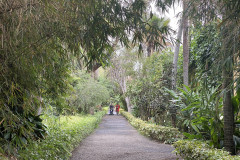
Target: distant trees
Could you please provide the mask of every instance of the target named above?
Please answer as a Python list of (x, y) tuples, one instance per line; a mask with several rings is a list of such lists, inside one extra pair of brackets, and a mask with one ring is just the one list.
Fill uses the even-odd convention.
[(87, 114), (89, 113), (93, 113), (97, 109), (96, 106), (100, 106), (107, 103), (110, 97), (110, 93), (112, 90), (112, 88), (108, 88), (109, 83), (106, 79), (102, 79), (102, 81), (98, 81), (91, 77), (89, 73), (84, 73), (84, 71), (75, 71), (73, 74), (73, 78), (70, 83), (73, 88), (73, 89), (66, 98), (66, 106), (62, 109), (66, 110), (62, 112), (74, 114), (75, 113), (80, 113), (82, 112)]
[(162, 55), (155, 52), (152, 56), (146, 58), (142, 58), (140, 62), (141, 62), (141, 66), (135, 71), (135, 75), (132, 76), (132, 80), (128, 82), (128, 90), (127, 95), (131, 98), (131, 102), (133, 106), (133, 114), (138, 117), (140, 117), (145, 120), (151, 120), (159, 124), (164, 125), (169, 125), (169, 119), (167, 115), (169, 111), (169, 96), (165, 92), (165, 88), (170, 88), (171, 86), (171, 72), (172, 64), (171, 62), (173, 54), (169, 51), (163, 51)]
[(122, 53), (116, 53), (112, 55), (111, 62), (112, 65), (109, 67), (108, 74), (110, 79), (116, 83), (117, 83), (120, 89), (126, 105), (128, 112), (132, 112), (132, 107), (131, 103), (130, 98), (126, 93), (127, 93), (127, 84), (130, 79), (131, 79), (131, 75), (134, 69), (135, 65), (138, 61), (136, 48), (132, 49), (128, 49), (124, 48), (126, 49), (120, 49), (116, 51)]
[(176, 42), (174, 52), (173, 62), (172, 75), (172, 89), (175, 90), (176, 88), (177, 74), (178, 60), (180, 47), (182, 36), (183, 25), (182, 24), (182, 19), (179, 25), (179, 29), (178, 27)]

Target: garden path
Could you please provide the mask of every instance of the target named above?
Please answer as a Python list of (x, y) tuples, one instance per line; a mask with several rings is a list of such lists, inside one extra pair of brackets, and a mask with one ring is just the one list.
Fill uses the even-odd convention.
[(137, 130), (133, 128), (123, 116), (119, 115), (120, 116), (114, 115), (105, 115), (103, 119), (98, 128), (92, 134), (82, 141), (78, 147), (73, 151), (71, 160), (176, 160), (177, 156), (173, 152), (172, 154), (173, 148), (171, 145), (162, 144), (152, 140), (139, 134)]

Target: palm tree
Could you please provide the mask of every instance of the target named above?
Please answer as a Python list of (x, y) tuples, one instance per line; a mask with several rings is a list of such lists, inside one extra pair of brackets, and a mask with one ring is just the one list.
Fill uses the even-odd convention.
[(147, 46), (147, 56), (150, 57), (153, 53), (154, 51), (159, 50), (160, 50), (166, 46), (170, 41), (167, 36), (168, 34), (169, 36), (172, 30), (169, 26), (169, 19), (161, 18), (160, 18), (155, 15), (153, 15), (153, 16), (149, 21), (147, 24), (146, 29), (147, 34), (146, 35), (144, 38)]

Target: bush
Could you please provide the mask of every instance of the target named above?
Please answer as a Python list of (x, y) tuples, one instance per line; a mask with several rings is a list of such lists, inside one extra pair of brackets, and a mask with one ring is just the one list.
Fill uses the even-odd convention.
[(164, 143), (171, 144), (176, 141), (183, 138), (183, 135), (179, 132), (177, 128), (174, 128), (161, 126), (154, 124), (150, 124), (138, 118), (136, 118), (131, 114), (127, 112), (123, 111), (121, 111), (121, 114), (125, 117), (127, 118), (131, 125), (137, 129), (142, 134), (147, 136)]
[(24, 149), (19, 151), (19, 159), (29, 160), (36, 159), (46, 159), (50, 160), (61, 159), (68, 159), (71, 155), (71, 151), (78, 145), (80, 141), (92, 132), (97, 126), (101, 120), (102, 116), (107, 112), (105, 111), (101, 111), (92, 116), (93, 115), (77, 116), (62, 116), (54, 118), (48, 118), (44, 120), (45, 124), (48, 125), (48, 130), (49, 134), (45, 140), (39, 141), (33, 141)]
[(191, 159), (198, 160), (240, 160), (240, 157), (234, 156), (230, 156), (229, 153), (223, 150), (214, 148), (209, 146), (206, 142), (195, 140), (190, 140), (192, 141), (186, 140), (180, 140), (176, 142), (172, 145), (175, 147), (175, 152), (183, 158), (187, 160), (193, 160)]

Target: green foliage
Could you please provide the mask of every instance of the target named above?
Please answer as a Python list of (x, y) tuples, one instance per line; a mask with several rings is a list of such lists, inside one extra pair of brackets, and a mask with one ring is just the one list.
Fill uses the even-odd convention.
[(175, 100), (173, 100), (178, 107), (179, 111), (178, 118), (178, 125), (183, 131), (188, 132), (184, 134), (187, 138), (194, 139), (196, 138), (201, 139), (210, 140), (210, 144), (216, 147), (220, 148), (220, 142), (223, 138), (223, 123), (221, 119), (222, 115), (222, 99), (219, 94), (219, 87), (205, 88), (204, 86), (198, 87), (191, 89), (187, 86), (185, 86), (186, 90), (179, 88), (179, 94), (174, 93), (176, 92), (170, 91)]
[[(240, 102), (240, 91), (238, 88), (236, 94), (233, 98), (232, 96), (232, 103), (234, 111), (234, 115), (235, 129), (234, 133), (235, 137), (238, 136), (236, 137), (240, 137), (240, 123), (239, 118)], [(239, 148), (239, 143), (237, 147), (236, 145), (235, 148), (236, 150), (236, 147)], [(236, 142), (234, 137), (234, 141), (236, 144)]]
[[(222, 73), (222, 78), (221, 76), (224, 102), (223, 110), (224, 112), (224, 136), (225, 148), (233, 154), (234, 154), (233, 134), (234, 128), (234, 114), (233, 107), (231, 103), (231, 97), (233, 94), (233, 79), (237, 81), (239, 80), (238, 71), (239, 73), (238, 64), (238, 60), (240, 47), (239, 34), (240, 19), (239, 18), (239, 10), (240, 8), (239, 1), (235, 0), (229, 1), (223, 1), (217, 0), (211, 5), (204, 2), (195, 1), (191, 1), (192, 4), (189, 11), (192, 11), (194, 16), (192, 18), (196, 20), (200, 19), (201, 24), (207, 25), (216, 20), (220, 21), (216, 28), (219, 32), (219, 42), (217, 37), (212, 36), (212, 32), (207, 32), (206, 35), (208, 34), (213, 41), (218, 40), (217, 44), (211, 43), (208, 44), (215, 44), (211, 47), (207, 48), (218, 47), (220, 46), (219, 51), (214, 54), (214, 57), (218, 57), (220, 59), (218, 62), (214, 59), (216, 66), (213, 62), (213, 68), (220, 68)], [(209, 79), (210, 83), (216, 83), (218, 78), (220, 74), (214, 73)], [(209, 46), (206, 42), (205, 45)], [(202, 8), (206, 8), (203, 11)], [(220, 18), (219, 15), (223, 15)], [(213, 40), (211, 36), (215, 38)], [(205, 76), (208, 77), (208, 75)]]
[[(61, 113), (65, 105), (64, 99), (69, 88), (69, 81), (71, 65), (71, 60), (75, 57), (82, 62), (89, 68), (93, 68), (93, 65), (97, 63), (104, 64), (109, 63), (108, 58), (113, 49), (112, 44), (112, 40), (116, 38), (123, 44), (127, 46), (129, 41), (128, 33), (132, 33), (134, 42), (142, 41), (146, 24), (143, 20), (142, 16), (144, 11), (146, 11), (146, 3), (142, 0), (138, 0), (122, 5), (122, 1), (115, 0), (109, 1), (100, 0), (96, 1), (88, 1), (44, 0), (10, 0), (6, 1), (1, 1), (0, 18), (1, 23), (0, 34), (1, 39), (0, 62), (0, 131), (5, 133), (0, 135), (0, 139), (1, 143), (0, 150), (6, 152), (5, 148), (12, 148), (7, 146), (15, 143), (20, 144), (25, 143), (25, 139), (37, 138), (34, 136), (36, 124), (31, 122), (30, 118), (35, 117), (39, 108), (44, 107), (49, 104), (55, 107)], [(93, 104), (88, 100), (80, 103), (91, 106), (100, 103), (99, 96), (102, 92), (98, 92), (98, 98), (91, 96), (96, 99)], [(91, 82), (86, 89), (82, 87), (86, 93), (100, 87), (99, 85), (95, 86)], [(15, 133), (18, 135), (17, 141), (12, 141)], [(105, 88), (99, 88), (104, 91), (103, 96), (106, 100)], [(14, 148), (10, 150), (18, 150)]]
[(45, 132), (46, 127), (43, 123), (42, 125), (42, 118), (41, 120), (40, 116), (35, 116), (31, 114), (28, 114), (27, 117), (29, 118), (22, 120), (18, 121), (17, 125), (16, 122), (12, 124), (11, 129), (10, 127), (3, 130), (4, 126), (3, 128), (4, 125), (1, 125), (1, 129), (0, 136), (1, 137), (0, 141), (2, 145), (1, 152), (4, 153), (4, 151), (9, 154), (10, 153), (14, 153), (14, 149), (17, 148), (25, 147), (30, 139), (38, 140), (40, 138), (44, 138), (46, 135), (46, 130)]
[(179, 129), (168, 127), (160, 126), (155, 124), (151, 124), (144, 121), (138, 118), (136, 118), (131, 114), (127, 112), (123, 111), (121, 111), (121, 113), (124, 117), (128, 118), (127, 119), (133, 127), (135, 127), (138, 131), (144, 135), (145, 135), (161, 142), (170, 144), (178, 140), (183, 138), (183, 135), (177, 130)]
[(142, 67), (137, 73), (136, 79), (134, 79), (128, 83), (128, 91), (127, 95), (129, 95), (134, 106), (133, 110), (133, 114), (138, 117), (140, 117), (144, 120), (148, 120), (149, 118), (154, 117), (156, 123), (160, 123), (163, 125), (168, 125), (169, 121), (167, 119), (169, 100), (169, 96), (165, 92), (165, 88), (171, 88), (171, 81), (172, 55), (172, 51), (165, 50), (161, 55), (156, 53), (142, 61)]
[(71, 155), (72, 150), (79, 144), (79, 142), (92, 132), (97, 126), (101, 120), (102, 116), (106, 114), (106, 110), (98, 112), (94, 115), (81, 116), (83, 115), (70, 116), (50, 117), (44, 117), (44, 122), (48, 127), (48, 136), (43, 140), (36, 141), (32, 141), (23, 149), (19, 151), (18, 159), (28, 160), (37, 159), (47, 159), (51, 160), (60, 159), (68, 159)]
[(50, 17), (54, 15), (54, 19), (58, 21), (59, 16), (55, 15), (55, 9), (50, 10), (49, 6), (41, 1), (35, 2), (17, 0), (15, 1), (2, 2), (1, 6), (7, 10), (1, 10), (0, 20), (4, 23), (0, 33), (2, 37), (0, 56), (1, 61), (0, 66), (0, 114), (0, 142), (1, 144), (0, 149), (3, 154), (9, 154), (16, 153), (19, 148), (25, 146), (30, 139), (35, 139), (43, 138), (45, 128), (40, 119), (37, 112), (40, 107), (44, 107), (46, 101), (55, 101), (67, 91), (68, 85), (67, 80), (69, 76), (70, 56), (57, 37), (53, 37), (53, 30), (57, 30), (58, 23), (53, 24)]
[(215, 86), (215, 87), (221, 83), (221, 65), (219, 65), (219, 61), (221, 60), (221, 56), (217, 55), (219, 54), (221, 45), (220, 40), (219, 30), (217, 26), (219, 24), (212, 22), (207, 25), (203, 26), (199, 24), (195, 25), (197, 26), (191, 30), (191, 34), (192, 40), (191, 39), (190, 58), (190, 65), (189, 67), (190, 77), (192, 85), (197, 85), (201, 79), (201, 81), (207, 81), (204, 83), (206, 83), (210, 86)]
[(94, 80), (90, 75), (91, 74), (86, 73), (83, 71), (79, 71), (74, 74), (73, 75), (73, 79), (71, 84), (73, 88), (73, 90), (67, 98), (68, 106), (64, 109), (68, 112), (73, 113), (79, 112), (90, 113), (90, 108), (95, 108), (99, 105), (101, 105), (105, 102), (110, 98), (110, 94), (111, 88), (106, 80), (102, 79), (99, 81)]
[[(157, 17), (159, 16), (153, 15), (150, 19), (148, 23), (149, 24), (146, 28), (147, 35), (145, 38), (146, 43), (147, 47), (148, 56), (150, 56), (153, 50), (154, 51), (159, 51), (166, 47), (167, 42), (171, 41), (165, 36), (167, 35), (171, 35), (169, 34), (173, 31), (172, 30), (169, 25), (170, 20), (169, 19), (161, 18)], [(158, 34), (161, 33), (161, 35)]]
[(201, 141), (194, 140), (188, 141), (190, 140), (180, 140), (176, 142), (172, 145), (175, 147), (175, 152), (183, 158), (187, 160), (228, 160), (240, 160), (240, 158), (237, 156), (230, 156), (229, 153), (223, 150), (212, 148), (214, 147), (210, 147), (210, 145), (205, 142)]

